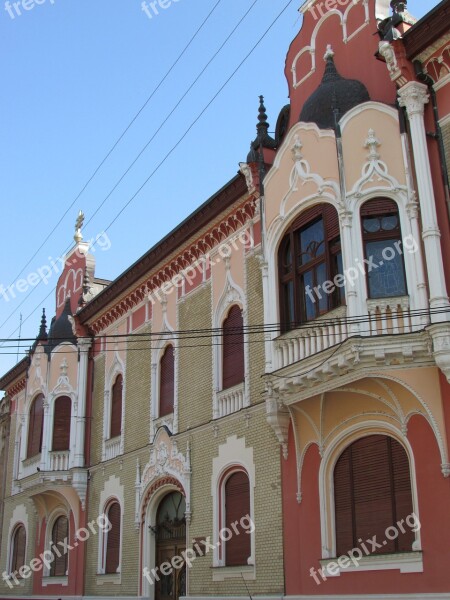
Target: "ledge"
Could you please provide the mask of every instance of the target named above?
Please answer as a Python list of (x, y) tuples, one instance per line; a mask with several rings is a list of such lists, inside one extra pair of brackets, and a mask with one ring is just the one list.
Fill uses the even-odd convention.
[(323, 572), (326, 577), (337, 577), (346, 572), (353, 572), (387, 570), (398, 570), (402, 573), (423, 573), (423, 556), (422, 552), (408, 552), (402, 553), (378, 555), (367, 556), (357, 560), (357, 566), (353, 563), (348, 555), (343, 555), (338, 558), (321, 560), (320, 563), (323, 569)]
[(96, 577), (96, 581), (97, 585), (112, 584), (117, 585), (121, 584), (121, 573), (115, 573), (113, 574), (97, 574)]
[(42, 577), (42, 586), (45, 587), (51, 585), (57, 585), (65, 587), (69, 586), (68, 585), (68, 578), (67, 576), (61, 577), (46, 576)]
[(243, 580), (249, 581), (256, 580), (256, 569), (254, 565), (244, 565), (242, 566), (234, 566), (212, 567), (213, 575), (213, 582), (221, 582), (227, 579), (237, 578)]

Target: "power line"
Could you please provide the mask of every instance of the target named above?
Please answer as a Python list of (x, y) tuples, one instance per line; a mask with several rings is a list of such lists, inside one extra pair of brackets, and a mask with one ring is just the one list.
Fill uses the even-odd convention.
[[(105, 229), (103, 233), (106, 233), (126, 209), (163, 165), (185, 138), (207, 110), (249, 58), (285, 12), (293, 0), (289, 0), (282, 10), (278, 14), (262, 35), (224, 83), (188, 127), (175, 145), (170, 149), (143, 183), (124, 205)], [(25, 323), (39, 307), (53, 292), (53, 289), (24, 320)], [(29, 297), (38, 286), (35, 286), (20, 305)], [(18, 309), (18, 307), (0, 327), (2, 327)], [(17, 330), (17, 327), (8, 337), (8, 341)], [(257, 0), (255, 0), (249, 10), (253, 7)]]
[(13, 280), (13, 284), (16, 281), (46, 243), (68, 213), (90, 184), (107, 160), (146, 107), (184, 55), (219, 5), (223, 0), (218, 0), (199, 27), (166, 73), (151, 93), (123, 131), (84, 185), (81, 190), (72, 202), (59, 220), (28, 261), (22, 268), (18, 274)]
[[(266, 333), (283, 331), (284, 333), (315, 329), (323, 329), (329, 327), (335, 327), (338, 323), (348, 325), (388, 321), (393, 318), (379, 313), (374, 315), (362, 314), (351, 317), (347, 316), (343, 317), (322, 318), (321, 320), (291, 323), (287, 331), (287, 324), (279, 322), (266, 324), (244, 325), (240, 327), (230, 328), (230, 335), (236, 335), (240, 333)], [(217, 328), (204, 328), (168, 331), (168, 330), (146, 333), (103, 334), (82, 336), (79, 338), (89, 338), (93, 340), (113, 340), (105, 343), (115, 343), (123, 338), (150, 338), (155, 337), (172, 339), (177, 337), (185, 339), (191, 337), (206, 337), (226, 335), (222, 327)], [(403, 319), (449, 313), (450, 307), (409, 310)], [(35, 342), (36, 338), (10, 338), (1, 340), (0, 342)], [(67, 340), (65, 337), (52, 337), (50, 342)]]

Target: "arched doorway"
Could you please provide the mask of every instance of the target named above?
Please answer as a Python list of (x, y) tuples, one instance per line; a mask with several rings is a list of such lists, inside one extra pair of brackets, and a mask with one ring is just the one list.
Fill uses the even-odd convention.
[[(184, 496), (178, 490), (165, 495), (160, 503), (157, 511), (155, 531), (156, 553), (156, 566), (160, 567), (163, 563), (171, 562), (174, 557), (180, 557), (186, 548), (186, 521), (185, 517), (186, 505)], [(186, 593), (186, 566), (182, 565), (179, 569), (172, 569), (168, 575), (164, 575), (158, 570), (160, 580), (155, 582), (155, 600), (177, 600)]]

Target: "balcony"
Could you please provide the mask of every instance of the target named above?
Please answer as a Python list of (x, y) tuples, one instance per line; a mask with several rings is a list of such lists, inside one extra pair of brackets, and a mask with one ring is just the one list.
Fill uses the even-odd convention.
[(19, 478), (24, 478), (28, 477), (37, 473), (41, 463), (41, 454), (37, 455), (27, 459), (22, 462), (22, 467), (19, 474)]
[(121, 436), (117, 436), (117, 437), (106, 440), (105, 443), (104, 459), (105, 461), (113, 459), (118, 456), (121, 452)]
[(245, 384), (243, 383), (238, 385), (224, 390), (217, 393), (218, 418), (231, 414), (240, 410), (245, 407)]
[(55, 451), (53, 452), (49, 452), (49, 471), (64, 471), (68, 470), (69, 466), (69, 451)]

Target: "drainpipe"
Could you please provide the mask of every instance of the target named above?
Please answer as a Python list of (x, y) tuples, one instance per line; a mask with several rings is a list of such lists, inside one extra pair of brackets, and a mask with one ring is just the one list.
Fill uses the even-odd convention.
[(440, 159), (440, 165), (444, 187), (445, 199), (449, 218), (450, 220), (450, 204), (449, 179), (447, 169), (444, 145), (442, 135), (442, 131), (439, 122), (439, 116), (436, 93), (434, 87), (434, 81), (429, 75), (424, 72), (422, 63), (418, 60), (413, 63), (417, 79), (427, 85), (428, 87), (431, 98), (436, 132), (427, 132), (428, 136), (434, 138), (438, 143), (438, 147)]

